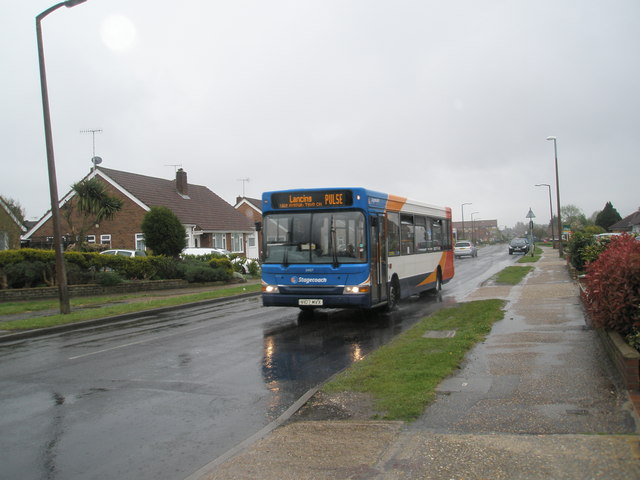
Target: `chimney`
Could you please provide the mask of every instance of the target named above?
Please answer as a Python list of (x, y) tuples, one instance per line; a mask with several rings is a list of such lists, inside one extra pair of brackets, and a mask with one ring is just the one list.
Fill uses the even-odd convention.
[(181, 167), (176, 172), (176, 188), (179, 194), (184, 195), (188, 195), (188, 191), (187, 174)]

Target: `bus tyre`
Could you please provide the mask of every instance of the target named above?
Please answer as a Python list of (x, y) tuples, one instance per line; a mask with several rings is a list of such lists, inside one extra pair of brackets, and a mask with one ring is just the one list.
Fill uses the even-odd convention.
[(442, 275), (440, 270), (438, 270), (436, 280), (436, 284), (435, 288), (436, 292), (440, 292), (442, 289)]
[(400, 295), (400, 290), (398, 282), (395, 277), (390, 284), (389, 288), (388, 297), (387, 310), (390, 311), (396, 310), (398, 307)]

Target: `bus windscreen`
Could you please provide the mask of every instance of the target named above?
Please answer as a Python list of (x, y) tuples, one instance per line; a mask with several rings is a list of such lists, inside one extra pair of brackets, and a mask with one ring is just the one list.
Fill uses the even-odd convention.
[(367, 252), (364, 214), (359, 211), (343, 211), (303, 213), (273, 213), (266, 215), (263, 221), (263, 231), (266, 247), (264, 254), (264, 263), (293, 264), (326, 264), (365, 263), (367, 259)]

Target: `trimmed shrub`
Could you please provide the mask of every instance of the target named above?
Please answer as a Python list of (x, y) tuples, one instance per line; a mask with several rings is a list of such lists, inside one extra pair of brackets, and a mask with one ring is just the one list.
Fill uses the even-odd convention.
[(105, 286), (114, 286), (120, 284), (124, 281), (120, 275), (115, 272), (98, 272), (95, 277), (95, 281), (98, 285)]
[(586, 289), (585, 304), (595, 326), (613, 330), (625, 336), (640, 329), (640, 242), (628, 235), (624, 235), (612, 239), (608, 247), (599, 256), (596, 260), (588, 265), (585, 280)]
[(10, 288), (28, 288), (36, 286), (41, 286), (46, 282), (43, 273), (47, 267), (45, 263), (38, 261), (21, 261), (3, 266), (3, 272), (7, 278), (7, 286)]
[(199, 283), (221, 281), (226, 281), (230, 279), (230, 276), (224, 270), (211, 268), (205, 264), (188, 264), (185, 269), (185, 279), (190, 283)]
[(585, 266), (594, 261), (599, 257), (602, 252), (606, 249), (610, 242), (596, 241), (591, 244), (584, 247), (581, 252), (583, 261)]
[(184, 279), (185, 271), (184, 265), (180, 259), (164, 256), (152, 256), (147, 258), (155, 270), (155, 274), (154, 279)]
[(156, 270), (153, 264), (149, 259), (149, 257), (120, 257), (124, 260), (117, 269), (118, 273), (125, 277), (126, 279), (135, 280), (147, 280), (152, 278), (156, 275)]
[(222, 277), (224, 277), (219, 280), (230, 280), (233, 276), (234, 269), (232, 263), (227, 257), (221, 256), (216, 258), (212, 258), (209, 262), (210, 267), (215, 270), (219, 270)]
[(584, 249), (594, 243), (593, 235), (582, 232), (574, 232), (568, 241), (566, 249), (569, 256), (569, 261), (574, 268), (579, 271), (583, 271), (585, 267)]
[(94, 275), (88, 270), (86, 268), (84, 269), (76, 263), (71, 263), (67, 262), (66, 266), (67, 282), (70, 285), (78, 285), (92, 283)]

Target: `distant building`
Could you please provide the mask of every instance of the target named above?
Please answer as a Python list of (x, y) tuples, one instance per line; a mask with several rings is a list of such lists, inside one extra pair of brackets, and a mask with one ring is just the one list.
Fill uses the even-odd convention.
[[(223, 248), (235, 253), (246, 254), (248, 238), (255, 234), (255, 226), (252, 221), (205, 186), (191, 184), (187, 183), (187, 173), (182, 169), (178, 169), (175, 180), (169, 180), (100, 167), (96, 167), (83, 180), (96, 178), (104, 184), (108, 193), (123, 200), (123, 207), (115, 216), (113, 220), (105, 220), (88, 228), (85, 233), (87, 242), (99, 244), (104, 248), (145, 249), (144, 238), (141, 229), (142, 221), (146, 213), (153, 207), (166, 206), (176, 215), (185, 228), (185, 234), (188, 247)], [(31, 246), (42, 248), (51, 248), (53, 237), (51, 213), (47, 212), (23, 237)], [(65, 244), (73, 243), (70, 225), (63, 218), (61, 227)], [(60, 202), (61, 209), (67, 202), (75, 202), (75, 191), (70, 191)]]
[(638, 210), (612, 225), (611, 224), (610, 230), (613, 232), (625, 232), (635, 234), (640, 234), (640, 207)]
[(493, 243), (499, 239), (498, 223), (497, 220), (470, 220), (464, 222), (464, 233), (462, 222), (451, 222), (456, 235), (456, 239), (463, 239), (472, 241), (474, 243)]

